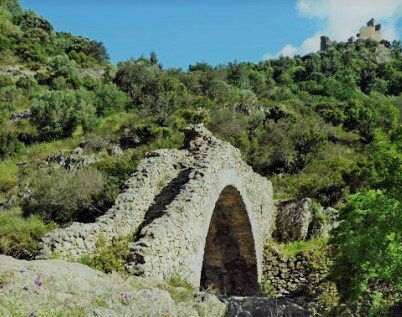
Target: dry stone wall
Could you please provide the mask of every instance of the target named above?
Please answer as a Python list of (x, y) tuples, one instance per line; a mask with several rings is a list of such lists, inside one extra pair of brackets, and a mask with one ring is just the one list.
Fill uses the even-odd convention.
[[(229, 144), (217, 139), (200, 124), (187, 128), (184, 148), (180, 150), (161, 150), (150, 153), (127, 182), (125, 191), (119, 195), (113, 208), (92, 224), (75, 223), (70, 227), (53, 231), (43, 238), (41, 258), (49, 257), (56, 252), (64, 258), (78, 258), (93, 251), (100, 234), (109, 240), (115, 237), (133, 234), (133, 241), (127, 263), (127, 268), (132, 274), (166, 279), (176, 274), (186, 278), (196, 287), (200, 286), (203, 267), (205, 247), (210, 226), (217, 225), (231, 238), (229, 257), (236, 258), (230, 252), (238, 254), (239, 261), (245, 261), (250, 265), (255, 265), (255, 276), (249, 276), (256, 281), (244, 281), (246, 289), (251, 289), (251, 285), (260, 282), (262, 273), (262, 254), (264, 245), (271, 235), (275, 213), (272, 196), (272, 184), (256, 173), (242, 160), (240, 151)], [(211, 277), (211, 284), (221, 283), (225, 287), (232, 286), (231, 275), (221, 252), (217, 252), (212, 256), (217, 274)], [(217, 212), (227, 217), (233, 216), (232, 226), (225, 226), (220, 223), (211, 224), (212, 215)], [(240, 235), (248, 237), (248, 243), (241, 243)]]
[(190, 163), (191, 159), (184, 151), (172, 150), (160, 150), (151, 153), (140, 163), (137, 170), (125, 184), (125, 189), (116, 199), (114, 206), (104, 215), (98, 218), (95, 223), (74, 223), (69, 227), (52, 231), (43, 237), (41, 253), (38, 258), (48, 258), (55, 254), (66, 259), (77, 259), (86, 254), (90, 254), (94, 251), (96, 242), (101, 235), (109, 241), (116, 237), (120, 237), (133, 234), (143, 221), (146, 212), (148, 208), (153, 202), (155, 197), (166, 184), (176, 177), (185, 166)]

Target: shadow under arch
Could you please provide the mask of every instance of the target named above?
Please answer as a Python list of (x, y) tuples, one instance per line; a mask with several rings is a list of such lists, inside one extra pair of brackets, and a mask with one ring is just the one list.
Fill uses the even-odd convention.
[(255, 295), (259, 293), (260, 287), (258, 280), (258, 276), (257, 261), (254, 240), (252, 229), (246, 207), (239, 191), (233, 186), (229, 185), (223, 189), (216, 203), (209, 227), (205, 245), (200, 285), (202, 289), (213, 288), (218, 290), (222, 293), (230, 295)]

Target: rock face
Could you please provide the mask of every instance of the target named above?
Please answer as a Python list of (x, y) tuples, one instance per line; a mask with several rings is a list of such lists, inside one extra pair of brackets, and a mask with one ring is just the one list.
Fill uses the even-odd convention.
[(297, 241), (306, 239), (308, 234), (309, 226), (313, 218), (312, 207), (312, 200), (309, 198), (304, 198), (300, 200), (293, 200), (281, 202), (277, 204), (278, 209), (278, 213), (276, 219), (276, 229), (274, 235), (279, 241), (284, 242)]
[(278, 300), (270, 298), (258, 297), (231, 297), (228, 301), (228, 308), (225, 317), (248, 317), (259, 316), (294, 317), (308, 317), (313, 315), (298, 304), (295, 300), (285, 299)]
[(127, 270), (136, 275), (166, 279), (176, 274), (186, 278), (195, 287), (214, 287), (225, 293), (247, 295), (258, 293), (261, 276), (263, 246), (270, 236), (275, 210), (272, 199), (272, 184), (256, 173), (242, 160), (239, 150), (227, 143), (217, 139), (201, 125), (188, 127), (183, 150), (160, 150), (150, 153), (139, 165), (137, 170), (126, 183), (126, 190), (118, 196), (114, 206), (94, 223), (89, 224), (75, 223), (68, 228), (55, 230), (43, 238), (41, 258), (51, 257), (55, 252), (63, 258), (77, 258), (94, 251), (95, 244), (100, 235), (110, 240), (114, 237), (126, 236), (135, 233), (127, 262)]
[(24, 261), (0, 255), (0, 316), (83, 316), (112, 317), (116, 316), (145, 317), (163, 316), (168, 317), (209, 317), (274, 316), (280, 317), (299, 316), (314, 316), (311, 312), (302, 307), (302, 300), (298, 298), (292, 299), (277, 299), (265, 297), (233, 297), (217, 296), (192, 289), (175, 286), (157, 279), (120, 275), (116, 273), (106, 274), (92, 269), (82, 264), (66, 262), (59, 260), (46, 260)]
[(45, 160), (46, 165), (47, 164), (54, 163), (64, 168), (68, 171), (71, 171), (79, 167), (95, 163), (96, 162), (100, 160), (94, 156), (83, 155), (82, 153), (83, 149), (81, 148), (76, 148), (74, 154), (66, 155), (62, 153), (47, 157)]
[(101, 317), (126, 316), (139, 317), (164, 316), (168, 317), (185, 316), (225, 316), (226, 304), (222, 303), (215, 296), (198, 292), (180, 287), (174, 287), (159, 280), (123, 276), (116, 274), (105, 274), (78, 263), (72, 263), (56, 260), (23, 261), (0, 255), (0, 316), (96, 316)]

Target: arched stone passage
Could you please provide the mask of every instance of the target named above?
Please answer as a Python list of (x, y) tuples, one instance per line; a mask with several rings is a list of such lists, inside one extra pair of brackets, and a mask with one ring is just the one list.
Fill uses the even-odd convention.
[(258, 293), (261, 278), (263, 246), (271, 235), (275, 210), (272, 197), (272, 184), (265, 178), (253, 172), (252, 168), (243, 161), (240, 151), (231, 145), (216, 138), (200, 124), (185, 129), (186, 140), (182, 149), (168, 149), (151, 152), (140, 162), (136, 171), (127, 181), (123, 191), (117, 198), (114, 206), (94, 223), (74, 223), (69, 228), (56, 229), (43, 237), (40, 258), (49, 258), (56, 252), (64, 259), (76, 259), (96, 251), (96, 242), (100, 236), (106, 237), (108, 244), (114, 238), (133, 235), (125, 265), (129, 272), (135, 275), (166, 279), (176, 276), (183, 277), (196, 288), (212, 285), (226, 293), (246, 295)]
[(234, 186), (227, 186), (222, 191), (215, 205), (208, 232), (205, 245), (203, 263), (201, 277), (201, 288), (207, 288), (212, 287), (219, 290), (222, 293), (233, 295), (254, 295), (258, 293), (259, 289), (256, 253), (252, 231), (246, 208), (240, 193)]

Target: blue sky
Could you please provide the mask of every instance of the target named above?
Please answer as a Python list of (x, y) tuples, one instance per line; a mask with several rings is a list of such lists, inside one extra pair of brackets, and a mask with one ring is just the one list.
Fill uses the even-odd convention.
[[(214, 65), (231, 61), (260, 61), (261, 59), (283, 55), (303, 54), (317, 49), (319, 35), (325, 33), (336, 38), (357, 33), (359, 26), (375, 13), (386, 26), (385, 32), (392, 37), (398, 37), (401, 33), (400, 12), (402, 0), (353, 0), (371, 6), (368, 11), (358, 7), (348, 8), (354, 10), (357, 14), (349, 13), (345, 21), (342, 7), (352, 1), (348, 0), (322, 0), (143, 0), (71, 0), (67, 1), (55, 0), (24, 0), (20, 3), (27, 9), (32, 9), (52, 22), (56, 29), (82, 35), (104, 42), (114, 63), (155, 51), (164, 67), (181, 67), (185, 69), (198, 61), (205, 61)], [(341, 33), (336, 26), (338, 22), (343, 27)], [(329, 8), (335, 14), (327, 13)], [(385, 6), (377, 2), (387, 2)]]

